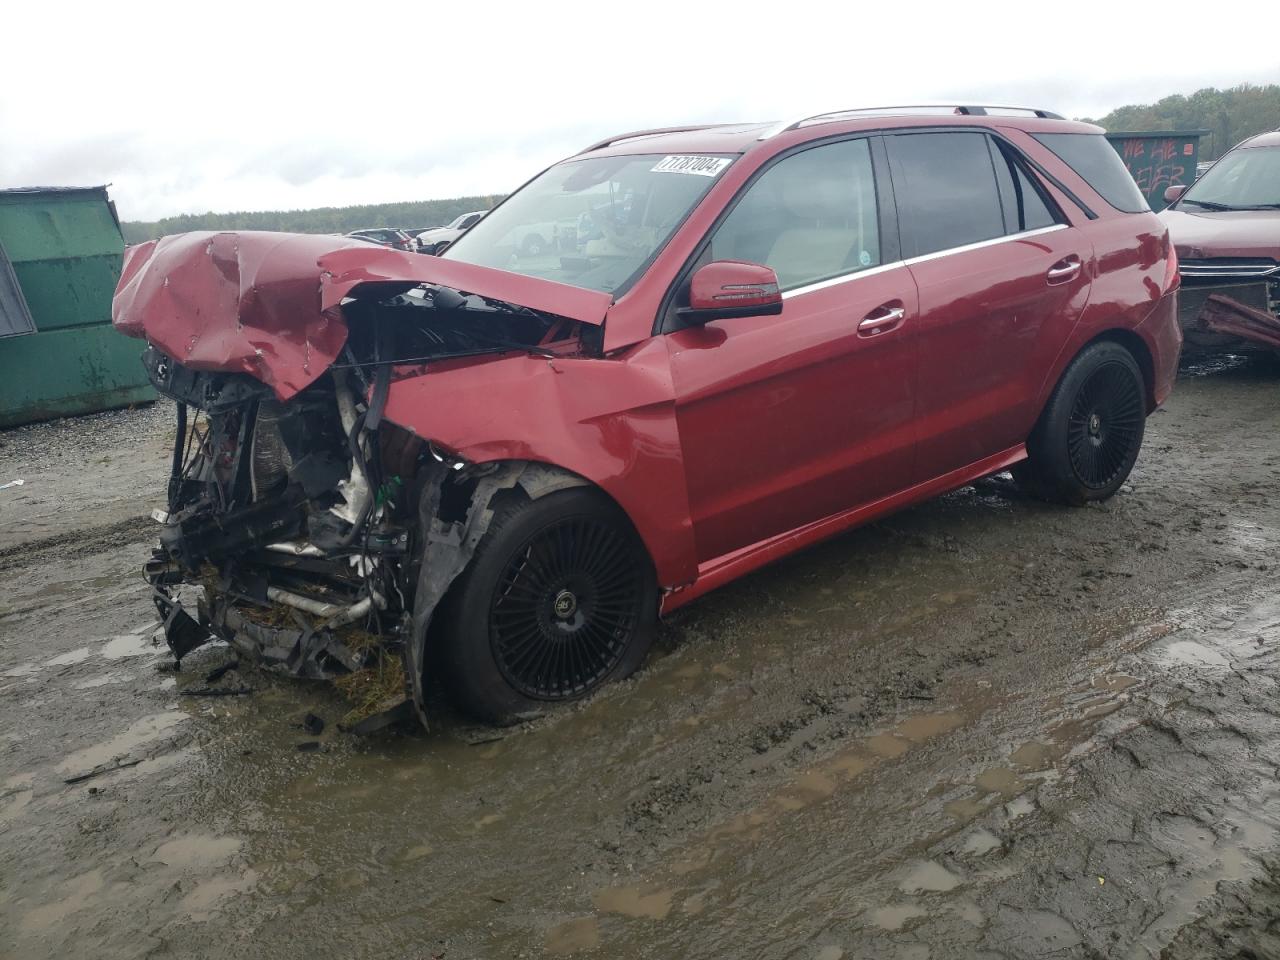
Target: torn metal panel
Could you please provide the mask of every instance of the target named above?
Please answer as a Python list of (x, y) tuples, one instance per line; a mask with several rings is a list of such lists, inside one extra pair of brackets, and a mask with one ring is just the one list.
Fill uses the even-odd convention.
[(320, 309), (318, 258), (343, 246), (365, 247), (357, 241), (329, 237), (263, 233), (222, 233), (200, 232), (171, 236), (128, 248), (120, 281), (111, 309), (115, 328), (133, 337), (143, 337), (189, 370), (245, 373), (270, 386), (280, 400), (288, 399), (313, 382), (336, 360), (347, 338), (346, 325), (340, 315), (327, 315)]
[(1199, 316), (1199, 324), (1212, 333), (1239, 338), (1267, 347), (1280, 350), (1280, 317), (1267, 310), (1262, 310), (1225, 295), (1215, 293), (1208, 297)]
[(166, 237), (129, 248), (111, 314), (119, 331), (145, 339), (190, 370), (247, 374), (272, 388), (278, 400), (285, 401), (316, 381), (337, 359), (348, 337), (348, 324), (341, 306), (351, 296), (382, 300), (424, 284), (438, 285), (600, 327), (612, 301), (609, 295), (489, 268), (422, 256), (337, 237), (259, 232), (197, 232)]
[(536, 463), (508, 462), (480, 477), (475, 486), (465, 518), (449, 521), (441, 517), (442, 494), (449, 477), (449, 469), (442, 465), (424, 487), (420, 508), (420, 521), (424, 544), (416, 590), (410, 637), (402, 650), (406, 674), (412, 686), (412, 697), (420, 722), (427, 727), (427, 720), (423, 706), (423, 684), (427, 635), (435, 611), (449, 588), (466, 567), (493, 518), (497, 493), (519, 486), (530, 499), (537, 499), (557, 490), (584, 485), (585, 481), (564, 471)]

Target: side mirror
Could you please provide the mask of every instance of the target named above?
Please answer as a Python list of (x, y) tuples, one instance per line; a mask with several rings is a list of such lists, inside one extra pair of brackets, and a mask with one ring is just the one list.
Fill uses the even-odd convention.
[(712, 320), (781, 314), (783, 305), (776, 272), (768, 266), (744, 261), (725, 260), (706, 263), (694, 273), (690, 285), (690, 306), (677, 309), (677, 314), (686, 325), (702, 324)]
[(1163, 198), (1166, 204), (1170, 204), (1181, 198), (1188, 188), (1186, 185), (1173, 185), (1166, 188), (1163, 195)]

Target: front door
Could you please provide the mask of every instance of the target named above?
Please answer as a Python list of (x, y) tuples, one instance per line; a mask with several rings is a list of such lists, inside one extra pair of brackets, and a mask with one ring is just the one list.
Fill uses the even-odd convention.
[(872, 163), (873, 141), (861, 138), (811, 147), (780, 157), (751, 183), (714, 232), (702, 260), (742, 260), (767, 264), (777, 272), (785, 303), (780, 316), (720, 320), (667, 334), (677, 414), (699, 562), (704, 562), (819, 519), (868, 503), (908, 485), (913, 471), (917, 296), (912, 276), (896, 255), (896, 231), (882, 231), (875, 178), (885, 175), (882, 163)]

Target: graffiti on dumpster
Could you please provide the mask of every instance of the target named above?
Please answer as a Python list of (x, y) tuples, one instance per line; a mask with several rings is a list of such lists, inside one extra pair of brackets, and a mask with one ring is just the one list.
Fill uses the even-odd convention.
[(1159, 135), (1113, 134), (1108, 138), (1119, 153), (1141, 191), (1153, 209), (1158, 210), (1164, 208), (1163, 193), (1169, 186), (1188, 185), (1194, 182), (1198, 155), (1198, 135)]

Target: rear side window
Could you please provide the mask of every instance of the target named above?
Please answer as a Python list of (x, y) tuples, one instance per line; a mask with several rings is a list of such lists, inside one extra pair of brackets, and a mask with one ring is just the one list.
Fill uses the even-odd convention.
[(1123, 212), (1133, 213), (1148, 212), (1150, 207), (1116, 151), (1101, 134), (1042, 134), (1034, 134), (1034, 138), (1051, 151), (1070, 167), (1113, 207)]
[(1060, 222), (1053, 206), (1041, 187), (1025, 169), (1012, 150), (991, 141), (991, 149), (1004, 210), (1005, 232), (1011, 234), (1048, 227)]
[(940, 132), (888, 136), (901, 229), (904, 257), (909, 258), (1000, 237), (1006, 232), (995, 170), (985, 133)]

